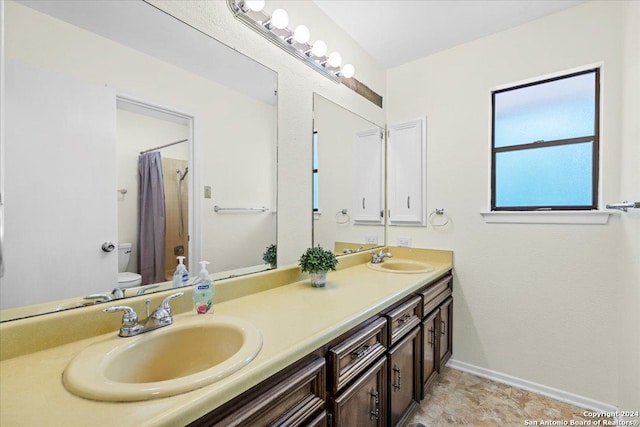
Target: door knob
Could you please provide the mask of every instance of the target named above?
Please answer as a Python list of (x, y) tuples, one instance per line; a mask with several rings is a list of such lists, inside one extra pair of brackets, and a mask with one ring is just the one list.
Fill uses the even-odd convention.
[(104, 242), (101, 247), (104, 252), (112, 252), (115, 248), (115, 244), (112, 242)]

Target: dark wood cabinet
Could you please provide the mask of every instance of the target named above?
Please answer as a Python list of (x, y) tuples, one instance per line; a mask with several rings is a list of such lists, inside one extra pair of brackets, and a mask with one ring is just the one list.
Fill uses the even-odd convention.
[(385, 318), (377, 316), (362, 326), (355, 328), (337, 340), (335, 344), (330, 346), (327, 352), (327, 358), (329, 369), (328, 389), (330, 393), (336, 394), (347, 384), (352, 381), (369, 366), (386, 352), (387, 330), (387, 322)]
[(453, 300), (450, 296), (446, 301), (441, 304), (439, 308), (439, 317), (440, 325), (439, 343), (440, 347), (439, 352), (439, 361), (438, 370), (440, 371), (452, 355), (452, 335), (453, 309)]
[(418, 294), (422, 296), (422, 301), (421, 348), (421, 382), (422, 386), (421, 397), (424, 398), (438, 374), (452, 355), (453, 306), (452, 289), (452, 275), (448, 274), (419, 290)]
[(369, 369), (359, 376), (357, 380), (338, 395), (330, 398), (330, 412), (332, 419), (329, 425), (334, 426), (382, 427), (386, 425), (387, 371), (387, 363), (386, 358), (382, 357)]
[(207, 414), (188, 426), (214, 426), (218, 427), (245, 426), (293, 426), (306, 425), (319, 426), (326, 425), (326, 413), (325, 409), (326, 389), (325, 359), (317, 356), (310, 356), (275, 375), (222, 407)]
[[(422, 324), (421, 330), (422, 334), (422, 390), (427, 391), (438, 375), (439, 347), (439, 313), (436, 309), (433, 313), (426, 317)], [(425, 397), (423, 392), (421, 397)]]
[(388, 351), (387, 357), (388, 361), (388, 370), (389, 386), (388, 390), (389, 398), (389, 421), (391, 426), (402, 425), (411, 414), (419, 402), (420, 380), (419, 367), (420, 369), (420, 328), (416, 327), (406, 335), (398, 344)]
[(378, 427), (404, 425), (452, 354), (453, 301), (452, 296), (452, 276), (449, 272), (379, 314), (370, 318), (344, 334), (242, 394), (190, 424), (188, 426), (233, 426)]

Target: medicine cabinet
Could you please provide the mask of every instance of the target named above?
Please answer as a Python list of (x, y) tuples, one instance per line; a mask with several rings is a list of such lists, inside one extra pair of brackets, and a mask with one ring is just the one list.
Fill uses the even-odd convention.
[(393, 123), (388, 125), (387, 146), (387, 183), (388, 225), (426, 225), (426, 117), (417, 119)]

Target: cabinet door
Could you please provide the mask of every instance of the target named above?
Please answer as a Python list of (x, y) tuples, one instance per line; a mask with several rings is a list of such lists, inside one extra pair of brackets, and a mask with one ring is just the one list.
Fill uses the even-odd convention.
[(355, 223), (382, 224), (383, 217), (384, 153), (382, 132), (378, 127), (359, 132), (354, 135), (353, 148), (353, 219)]
[(426, 215), (424, 205), (425, 201), (426, 175), (426, 137), (425, 120), (423, 118), (389, 125), (388, 146), (388, 188), (389, 224), (407, 224), (422, 225), (426, 224)]
[(439, 334), (440, 332), (439, 311), (435, 310), (432, 314), (425, 319), (422, 324), (422, 392), (421, 396), (424, 398), (428, 390), (438, 373), (438, 367), (437, 362), (439, 358)]
[(452, 339), (453, 299), (449, 297), (440, 307), (440, 337), (439, 342), (440, 348), (439, 352), (440, 358), (438, 370), (441, 370), (451, 356), (452, 352)]
[(355, 382), (336, 398), (331, 398), (331, 411), (333, 418), (333, 426), (340, 426), (349, 427), (384, 426), (386, 417), (387, 362), (385, 357), (383, 357), (360, 377)]
[(401, 342), (388, 352), (389, 398), (389, 414), (391, 426), (401, 425), (406, 417), (410, 415), (411, 411), (418, 403), (419, 398), (418, 394), (419, 386), (419, 372), (420, 328), (414, 328)]

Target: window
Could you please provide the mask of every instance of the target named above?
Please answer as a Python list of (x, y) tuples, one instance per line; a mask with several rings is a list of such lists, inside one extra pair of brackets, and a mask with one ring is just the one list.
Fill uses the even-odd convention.
[(502, 210), (584, 210), (597, 209), (598, 167), (599, 68), (492, 92), (492, 186), (491, 209), (495, 211)]
[(312, 164), (313, 170), (313, 212), (319, 212), (318, 181), (318, 151), (317, 136), (318, 132), (314, 130), (313, 135), (313, 166)]

